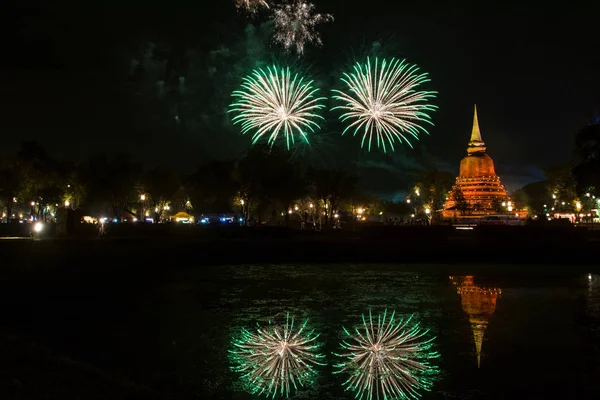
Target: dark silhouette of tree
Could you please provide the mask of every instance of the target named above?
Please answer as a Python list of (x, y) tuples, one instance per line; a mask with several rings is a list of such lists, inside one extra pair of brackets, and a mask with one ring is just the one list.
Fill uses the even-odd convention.
[(21, 190), (21, 172), (17, 162), (14, 158), (7, 158), (0, 159), (0, 195), (6, 209), (6, 217), (7, 223), (11, 216), (14, 203), (13, 199), (16, 198)]
[(575, 148), (576, 164), (572, 170), (573, 175), (576, 183), (576, 192), (581, 195), (587, 192), (600, 189), (600, 124), (596, 120), (577, 131), (575, 138)]
[(472, 208), (469, 203), (466, 199), (463, 192), (459, 187), (455, 187), (452, 192), (452, 195), (455, 203), (454, 208), (463, 216), (469, 215), (472, 210)]
[(189, 176), (186, 181), (186, 189), (193, 207), (196, 212), (207, 213), (222, 213), (231, 211), (233, 200), (238, 190), (233, 174), (234, 168), (234, 163), (230, 161), (220, 161), (214, 160), (201, 165), (196, 172)]
[(154, 215), (154, 221), (160, 220), (164, 215), (166, 207), (173, 198), (180, 187), (178, 176), (168, 169), (160, 168), (154, 168), (144, 174), (143, 184), (147, 198), (146, 199), (146, 203), (148, 206), (148, 212)]
[(59, 162), (48, 155), (43, 147), (41, 147), (36, 141), (23, 142), (21, 149), (17, 154), (19, 168), (21, 175), (21, 189), (18, 195), (21, 199), (21, 203), (30, 203), (31, 215), (35, 215), (39, 219), (46, 218), (48, 211), (47, 205), (57, 204), (62, 201), (63, 195), (65, 193), (66, 185), (64, 181), (64, 171)]
[(331, 221), (331, 217), (335, 212), (339, 211), (340, 205), (343, 200), (350, 199), (356, 193), (358, 182), (357, 178), (340, 169), (335, 170), (323, 169), (310, 169), (308, 172), (308, 178), (313, 187), (317, 197), (323, 202), (325, 215), (325, 225), (327, 226)]
[(574, 177), (572, 169), (568, 164), (556, 164), (546, 168), (543, 172), (547, 179), (548, 193), (547, 198), (550, 203), (553, 195), (556, 195), (558, 199), (570, 202), (576, 197), (576, 180)]
[(245, 208), (254, 214), (260, 222), (264, 216), (269, 210), (275, 215), (279, 212), (287, 213), (292, 204), (306, 193), (306, 183), (301, 174), (291, 160), (291, 154), (287, 151), (276, 146), (272, 147), (265, 145), (256, 145), (248, 151), (246, 155), (236, 164), (235, 173), (235, 178), (239, 186), (239, 197), (246, 202)]
[(138, 192), (143, 170), (140, 164), (132, 161), (128, 155), (120, 153), (109, 159), (107, 155), (103, 154), (90, 158), (86, 166), (83, 174), (85, 181), (89, 183), (89, 200), (96, 205), (96, 209), (106, 211), (108, 207), (112, 216), (121, 220), (125, 212), (135, 215), (131, 208), (135, 205), (139, 204), (139, 196)]

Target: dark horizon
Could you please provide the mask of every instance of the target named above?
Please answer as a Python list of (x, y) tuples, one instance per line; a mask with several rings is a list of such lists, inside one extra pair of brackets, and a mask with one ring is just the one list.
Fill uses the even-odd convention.
[[(232, 2), (225, 1), (212, 5), (211, 11), (198, 2), (180, 1), (166, 7), (151, 3), (84, 11), (65, 3), (53, 7), (21, 3), (19, 17), (13, 20), (15, 37), (10, 43), (2, 86), (5, 102), (5, 139), (2, 152), (14, 151), (23, 140), (36, 140), (57, 157), (75, 159), (99, 152), (126, 151), (147, 165), (165, 164), (185, 173), (209, 158), (233, 158), (249, 146), (249, 137), (241, 136), (222, 111), (227, 104), (229, 91), (240, 82), (235, 69), (242, 70), (251, 44), (256, 46), (255, 56), (264, 59), (283, 59), (279, 48), (271, 43), (264, 26), (265, 16), (249, 19), (235, 11)], [(379, 40), (386, 56), (404, 57), (431, 74), (430, 89), (439, 91), (431, 135), (414, 143), (414, 150), (402, 145), (395, 154), (360, 154), (358, 139), (333, 132), (326, 162), (353, 168), (360, 162), (361, 175), (368, 176), (368, 190), (388, 195), (405, 190), (410, 173), (430, 164), (457, 174), (471, 131), (473, 104), (477, 103), (482, 136), (503, 182), (511, 191), (542, 178), (543, 167), (570, 161), (573, 133), (591, 117), (600, 103), (600, 82), (594, 76), (600, 65), (600, 57), (594, 50), (594, 9), (581, 7), (568, 10), (547, 10), (543, 17), (538, 10), (494, 5), (492, 9), (440, 5), (383, 7), (381, 0), (374, 0), (365, 8), (364, 3), (315, 1), (318, 12), (334, 14), (335, 23), (322, 25), (323, 48), (310, 47), (301, 62), (315, 77), (327, 94), (341, 72), (348, 69), (349, 54), (361, 54)], [(136, 96), (127, 69), (129, 59), (140, 51), (140, 43), (164, 41), (171, 59), (190, 60), (189, 49), (195, 49), (196, 64), (178, 67), (193, 85), (193, 75), (213, 69), (217, 72), (213, 80), (199, 79), (187, 113), (193, 121), (182, 130), (163, 118), (169, 112), (146, 93)], [(328, 122), (325, 129), (335, 130), (335, 122)], [(254, 23), (254, 34), (247, 28)], [(487, 16), (464, 15), (468, 12)]]

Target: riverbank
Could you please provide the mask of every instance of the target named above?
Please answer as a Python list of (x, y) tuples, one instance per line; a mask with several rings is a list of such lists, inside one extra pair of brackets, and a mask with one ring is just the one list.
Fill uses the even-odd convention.
[(16, 270), (21, 271), (62, 269), (79, 271), (133, 268), (147, 271), (220, 265), (244, 264), (347, 263), (393, 263), (417, 265), (435, 264), (448, 265), (449, 272), (458, 273), (456, 266), (480, 269), (492, 264), (550, 267), (572, 269), (581, 267), (582, 273), (600, 269), (598, 258), (599, 244), (575, 232), (520, 230), (511, 228), (484, 232), (453, 232), (449, 235), (447, 230), (421, 229), (406, 231), (381, 230), (354, 235), (270, 235), (240, 237), (206, 236), (136, 236), (120, 237), (9, 239), (0, 240), (0, 253), (3, 271)]

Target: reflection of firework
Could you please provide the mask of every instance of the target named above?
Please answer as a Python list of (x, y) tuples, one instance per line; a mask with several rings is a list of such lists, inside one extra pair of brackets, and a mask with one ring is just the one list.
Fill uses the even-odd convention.
[(374, 319), (370, 311), (368, 320), (362, 315), (363, 323), (352, 333), (344, 329), (347, 339), (341, 343), (346, 353), (339, 355), (344, 360), (336, 366), (338, 373), (349, 374), (349, 378), (344, 384), (346, 390), (356, 391), (356, 398), (375, 399), (407, 399), (420, 397), (419, 390), (431, 390), (433, 379), (438, 370), (427, 361), (440, 356), (431, 350), (433, 339), (423, 340), (429, 330), (422, 330), (419, 325), (410, 323), (411, 317), (406, 320), (395, 321), (393, 312), (388, 320), (386, 312)]
[(288, 315), (284, 326), (271, 326), (266, 329), (259, 328), (254, 332), (243, 329), (240, 338), (234, 340), (234, 349), (230, 352), (234, 364), (233, 371), (242, 373), (242, 379), (248, 391), (253, 394), (263, 394), (274, 397), (278, 394), (288, 397), (292, 390), (297, 390), (299, 386), (307, 386), (316, 378), (316, 365), (326, 365), (320, 361), (325, 357), (317, 352), (319, 345), (316, 341), (318, 335), (306, 328), (307, 320), (294, 332), (294, 319)]
[(275, 66), (265, 69), (257, 69), (249, 76), (244, 79), (240, 90), (233, 92), (233, 97), (237, 99), (230, 107), (230, 112), (239, 113), (233, 119), (234, 124), (240, 123), (243, 134), (254, 130), (253, 139), (254, 144), (265, 135), (268, 135), (268, 143), (273, 145), (281, 132), (284, 135), (288, 149), (295, 141), (295, 135), (299, 135), (304, 141), (308, 141), (307, 133), (313, 133), (320, 128), (315, 119), (324, 119), (316, 113), (325, 106), (318, 103), (325, 98), (314, 98), (315, 93), (319, 90), (312, 86), (312, 81), (307, 82), (297, 74), (292, 76), (289, 68), (279, 69)]
[(261, 7), (269, 8), (269, 7), (268, 3), (264, 0), (235, 0), (236, 7), (240, 9), (245, 9), (247, 12), (252, 14), (257, 12)]
[(428, 113), (433, 111), (438, 107), (426, 103), (435, 96), (435, 92), (421, 91), (417, 88), (422, 84), (429, 81), (427, 73), (418, 73), (418, 67), (396, 59), (384, 60), (380, 63), (376, 57), (373, 68), (369, 57), (365, 65), (356, 63), (353, 73), (345, 74), (342, 80), (347, 86), (347, 92), (335, 90), (337, 94), (334, 98), (346, 104), (333, 109), (341, 109), (346, 112), (339, 118), (343, 121), (352, 120), (343, 133), (353, 128), (355, 136), (360, 130), (363, 136), (361, 146), (368, 140), (369, 151), (374, 137), (378, 147), (382, 146), (385, 153), (388, 142), (393, 152), (395, 140), (404, 141), (412, 147), (408, 139), (407, 134), (417, 139), (420, 132), (428, 133), (421, 123), (433, 124)]
[(324, 22), (333, 21), (333, 17), (328, 14), (322, 14), (314, 13), (315, 5), (303, 0), (292, 0), (291, 2), (277, 7), (274, 12), (273, 17), (275, 25), (276, 33), (274, 37), (275, 42), (282, 44), (287, 51), (294, 47), (298, 54), (303, 54), (305, 43), (311, 43), (321, 46), (322, 42), (320, 36), (316, 30), (316, 26)]

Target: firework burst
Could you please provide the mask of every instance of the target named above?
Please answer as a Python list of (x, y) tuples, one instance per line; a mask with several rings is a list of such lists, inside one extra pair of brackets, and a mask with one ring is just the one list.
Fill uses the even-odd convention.
[(274, 10), (273, 17), (276, 32), (274, 36), (275, 42), (279, 43), (288, 51), (295, 48), (295, 51), (300, 55), (304, 53), (305, 44), (309, 43), (321, 46), (322, 42), (319, 34), (316, 29), (317, 25), (326, 22), (333, 21), (333, 16), (329, 14), (319, 14), (314, 12), (315, 7), (314, 4), (301, 0), (291, 0), (290, 2), (280, 5)]
[(297, 390), (299, 386), (306, 386), (312, 383), (317, 376), (317, 365), (325, 365), (321, 360), (325, 357), (317, 352), (321, 344), (316, 341), (319, 335), (307, 329), (308, 320), (305, 320), (298, 330), (294, 331), (294, 319), (287, 314), (285, 326), (271, 326), (265, 329), (258, 327), (254, 333), (243, 328), (239, 338), (233, 341), (234, 348), (230, 352), (233, 365), (232, 370), (241, 373), (241, 377), (245, 387), (251, 394), (264, 394), (273, 398), (279, 394), (283, 397), (288, 397), (293, 390)]
[(403, 60), (393, 59), (380, 61), (376, 57), (374, 66), (368, 57), (365, 64), (356, 63), (352, 74), (345, 73), (341, 79), (347, 87), (347, 92), (334, 90), (335, 94), (334, 99), (345, 104), (333, 108), (346, 111), (340, 118), (342, 122), (351, 121), (342, 134), (354, 128), (354, 136), (361, 131), (363, 136), (361, 146), (367, 141), (369, 152), (373, 141), (386, 152), (388, 143), (393, 152), (396, 139), (400, 143), (405, 142), (412, 147), (407, 135), (417, 140), (420, 132), (428, 133), (422, 123), (433, 125), (429, 113), (438, 108), (434, 105), (428, 104), (429, 100), (435, 98), (436, 92), (418, 90), (420, 85), (430, 80), (427, 73), (419, 73), (419, 68), (415, 65), (410, 65)]
[(294, 142), (297, 135), (307, 142), (309, 133), (313, 133), (320, 128), (316, 120), (324, 118), (317, 113), (326, 106), (319, 103), (325, 99), (314, 97), (319, 89), (313, 88), (313, 81), (308, 81), (296, 74), (292, 75), (289, 68), (279, 68), (272, 66), (265, 70), (261, 69), (254, 70), (252, 74), (244, 79), (240, 90), (234, 91), (232, 96), (237, 100), (230, 107), (230, 112), (237, 113), (233, 120), (234, 124), (241, 124), (243, 134), (253, 131), (253, 145), (267, 134), (269, 144), (273, 146), (280, 134), (284, 136), (288, 150)]
[(235, 4), (238, 9), (245, 9), (248, 13), (253, 14), (257, 12), (261, 8), (269, 8), (269, 4), (264, 0), (235, 0)]
[(361, 326), (356, 327), (353, 334), (344, 328), (347, 339), (340, 343), (345, 353), (337, 355), (344, 360), (335, 366), (335, 373), (343, 373), (350, 376), (344, 384), (345, 389), (355, 391), (355, 398), (371, 400), (415, 399), (420, 397), (420, 390), (430, 390), (437, 371), (435, 367), (429, 364), (429, 360), (440, 356), (431, 349), (434, 338), (424, 339), (428, 331), (420, 329), (419, 324), (410, 324), (412, 316), (405, 321), (401, 320), (396, 322), (394, 312), (388, 319), (387, 310), (374, 319), (370, 311), (368, 319), (363, 315)]

